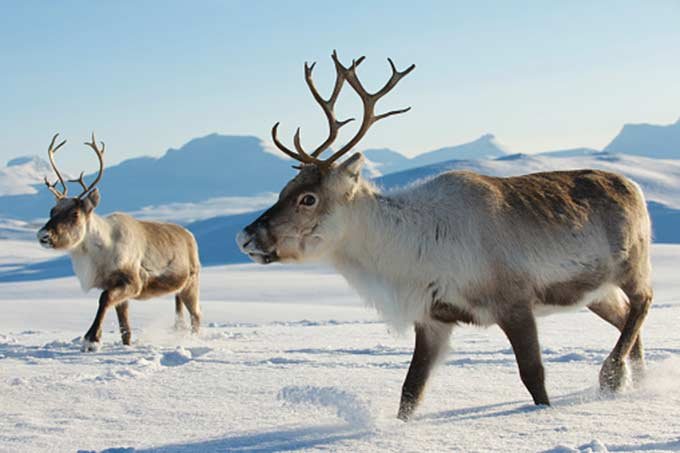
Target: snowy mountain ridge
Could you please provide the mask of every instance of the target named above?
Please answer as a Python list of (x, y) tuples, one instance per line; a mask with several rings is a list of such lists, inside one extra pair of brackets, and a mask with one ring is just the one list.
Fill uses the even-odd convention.
[(0, 196), (22, 195), (26, 194), (30, 195), (38, 193), (39, 189), (37, 185), (42, 184), (45, 176), (52, 175), (52, 170), (50, 164), (43, 159), (37, 156), (23, 156), (9, 160), (4, 168), (0, 168)]

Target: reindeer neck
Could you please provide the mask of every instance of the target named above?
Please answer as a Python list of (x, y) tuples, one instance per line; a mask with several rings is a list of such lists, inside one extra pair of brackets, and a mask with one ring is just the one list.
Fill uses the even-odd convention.
[[(419, 212), (404, 197), (383, 195), (374, 190), (361, 192), (345, 209), (344, 214), (347, 224), (345, 237), (334, 252), (333, 260), (339, 270), (346, 266), (357, 266), (367, 272), (384, 273), (388, 268), (400, 273), (401, 267), (393, 264), (413, 262), (412, 258), (418, 254), (418, 227), (422, 222), (423, 213)], [(391, 262), (392, 266), (385, 266)]]
[(72, 254), (84, 254), (91, 253), (95, 250), (100, 250), (109, 247), (111, 243), (110, 234), (110, 226), (106, 219), (92, 212), (88, 221), (87, 224), (85, 236), (79, 245), (71, 251)]

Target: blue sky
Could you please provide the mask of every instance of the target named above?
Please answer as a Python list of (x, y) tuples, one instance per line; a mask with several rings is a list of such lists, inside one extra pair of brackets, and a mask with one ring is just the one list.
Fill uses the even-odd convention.
[[(358, 55), (368, 56), (359, 73), (367, 86), (377, 89), (390, 74), (385, 58), (391, 56), (400, 68), (416, 62), (417, 68), (381, 104), (386, 109), (412, 105), (412, 112), (376, 124), (358, 148), (390, 147), (409, 155), (472, 140), (490, 131), (514, 153), (583, 146), (603, 148), (626, 122), (674, 123), (680, 115), (680, 1), (461, 2), (367, 1), (330, 2), (298, 1), (180, 1), (54, 2), (17, 0), (0, 3), (0, 161), (24, 154), (43, 154), (52, 132), (60, 131), (73, 145), (82, 142), (93, 128), (107, 144), (109, 164), (140, 154), (158, 155), (195, 137), (211, 133), (254, 135), (267, 139), (273, 122), (281, 121), (283, 137), (288, 141), (297, 126), (302, 126), (303, 141), (311, 147), (326, 136), (325, 121), (303, 82), (302, 62), (317, 60), (316, 81), (323, 93), (330, 91), (334, 73), (329, 55), (334, 47), (345, 62)], [(60, 157), (66, 168), (75, 171), (88, 159), (86, 148), (79, 145)], [(340, 117), (359, 116), (359, 102), (346, 90), (338, 109)]]

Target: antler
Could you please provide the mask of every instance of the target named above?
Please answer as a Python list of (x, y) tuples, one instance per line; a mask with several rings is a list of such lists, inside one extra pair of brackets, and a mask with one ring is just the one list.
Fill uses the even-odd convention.
[(85, 142), (84, 144), (90, 147), (94, 151), (98, 158), (99, 164), (99, 170), (97, 176), (94, 181), (90, 185), (86, 185), (83, 178), (84, 176), (84, 172), (81, 173), (78, 179), (69, 180), (69, 182), (78, 182), (83, 189), (83, 192), (77, 197), (82, 199), (86, 195), (92, 190), (101, 179), (103, 175), (104, 165), (103, 161), (103, 157), (105, 150), (105, 143), (100, 141), (101, 149), (98, 148), (96, 142), (94, 132), (92, 132), (91, 142)]
[[(395, 87), (398, 82), (415, 68), (414, 64), (401, 72), (397, 70), (392, 60), (387, 58), (392, 70), (392, 76), (380, 90), (372, 94), (367, 92), (359, 80), (355, 69), (365, 60), (363, 56), (353, 61), (348, 69), (340, 63), (335, 50), (332, 55), (336, 71), (336, 81), (332, 94), (328, 100), (323, 99), (318, 92), (312, 80), (312, 73), (315, 63), (310, 66), (305, 62), (305, 79), (314, 98), (324, 111), (329, 125), (329, 137), (310, 154), (303, 150), (300, 140), (300, 127), (295, 133), (293, 142), (297, 153), (285, 147), (278, 139), (277, 130), (279, 123), (275, 124), (272, 130), (273, 141), (278, 148), (289, 156), (304, 163), (313, 164), (324, 167), (328, 167), (336, 160), (353, 148), (361, 139), (375, 122), (393, 115), (404, 113), (410, 110), (410, 107), (403, 109), (390, 111), (379, 115), (375, 115), (375, 106), (378, 100), (384, 96)], [(318, 159), (319, 155), (329, 147), (336, 139), (340, 128), (355, 119), (340, 121), (335, 118), (334, 105), (346, 80), (362, 100), (364, 112), (361, 126), (353, 138), (339, 150), (325, 160)]]
[[(54, 147), (55, 141), (59, 135), (58, 133), (54, 135), (48, 148), (48, 154), (51, 165), (53, 169), (57, 176), (58, 180), (51, 184), (45, 176), (44, 181), (48, 188), (55, 196), (58, 200), (67, 197), (68, 189), (66, 185), (62, 176), (57, 167), (54, 159), (54, 155), (59, 148), (63, 146), (67, 142), (64, 140)], [(57, 182), (61, 184), (63, 189), (63, 193), (56, 189)]]

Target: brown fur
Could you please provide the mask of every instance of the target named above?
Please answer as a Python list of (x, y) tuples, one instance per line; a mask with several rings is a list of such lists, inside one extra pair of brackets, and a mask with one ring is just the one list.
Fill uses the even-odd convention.
[(459, 323), (470, 324), (477, 324), (473, 315), (451, 304), (447, 304), (439, 302), (434, 302), (430, 308), (430, 317), (436, 321), (455, 324)]

